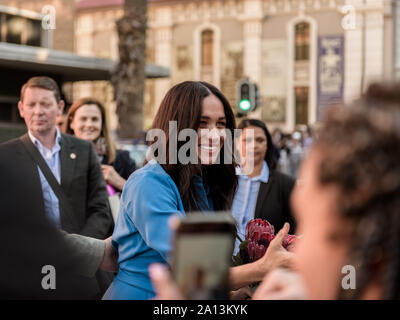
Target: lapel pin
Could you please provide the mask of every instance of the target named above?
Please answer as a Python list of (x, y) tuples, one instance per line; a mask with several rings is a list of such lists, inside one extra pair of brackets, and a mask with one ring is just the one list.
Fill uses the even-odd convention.
[(76, 154), (75, 153), (71, 153), (70, 156), (71, 159), (76, 159)]

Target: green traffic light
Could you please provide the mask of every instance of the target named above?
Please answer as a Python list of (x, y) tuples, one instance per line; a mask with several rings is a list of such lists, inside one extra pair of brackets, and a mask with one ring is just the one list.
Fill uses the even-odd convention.
[(244, 99), (239, 102), (239, 108), (244, 111), (246, 111), (250, 110), (251, 106), (251, 104), (250, 100)]

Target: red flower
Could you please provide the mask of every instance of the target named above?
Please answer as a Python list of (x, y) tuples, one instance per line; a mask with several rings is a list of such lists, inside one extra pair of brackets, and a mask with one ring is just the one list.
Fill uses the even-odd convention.
[(246, 231), (245, 238), (248, 242), (248, 253), (250, 261), (255, 261), (261, 258), (265, 253), (270, 243), (274, 237), (274, 228), (268, 221), (260, 219), (254, 219), (250, 220), (246, 226)]
[[(270, 243), (275, 237), (274, 232), (275, 232), (274, 228), (268, 221), (260, 219), (252, 219), (246, 224), (245, 240), (243, 241), (239, 238), (241, 242), (238, 254), (234, 257), (234, 261), (236, 265), (240, 265), (255, 261), (261, 258), (265, 253)], [(298, 238), (294, 235), (286, 235), (282, 241), (282, 245), (286, 250), (291, 251), (296, 242)]]
[(261, 258), (265, 253), (269, 244), (267, 245), (266, 246), (257, 244), (256, 242), (250, 241), (248, 244), (248, 252), (249, 258), (251, 262), (255, 261)]
[(246, 226), (246, 230), (245, 239), (248, 240), (254, 241), (258, 241), (262, 239), (268, 239), (270, 242), (274, 237), (274, 228), (268, 221), (260, 219), (253, 219), (248, 222)]

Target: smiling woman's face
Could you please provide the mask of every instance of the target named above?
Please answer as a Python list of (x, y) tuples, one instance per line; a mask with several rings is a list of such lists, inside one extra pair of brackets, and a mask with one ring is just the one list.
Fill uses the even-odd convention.
[(93, 142), (100, 136), (102, 127), (102, 119), (100, 110), (98, 106), (94, 104), (87, 104), (83, 105), (76, 110), (73, 118), (71, 122), (70, 126), (73, 131), (75, 136), (81, 139)]
[(250, 164), (258, 165), (264, 161), (267, 151), (267, 138), (262, 128), (255, 126), (248, 126), (242, 130), (242, 134), (238, 140), (238, 147), (240, 151), (243, 166), (246, 166)]
[(200, 125), (197, 131), (198, 139), (198, 155), (201, 164), (208, 165), (214, 164), (224, 143), (226, 124), (226, 118), (222, 102), (214, 95), (212, 94), (204, 98), (202, 105), (202, 113), (200, 121)]
[(312, 151), (304, 162), (301, 168), (298, 182), (292, 194), (292, 208), (298, 224), (296, 232), (300, 237), (295, 249), (296, 257), (296, 265), (304, 281), (310, 299), (336, 299), (343, 278), (346, 274), (341, 273), (342, 269), (346, 264), (350, 243), (349, 239), (351, 224), (339, 216), (335, 209), (337, 190), (334, 186), (323, 186), (318, 182), (317, 171), (319, 163), (318, 151)]

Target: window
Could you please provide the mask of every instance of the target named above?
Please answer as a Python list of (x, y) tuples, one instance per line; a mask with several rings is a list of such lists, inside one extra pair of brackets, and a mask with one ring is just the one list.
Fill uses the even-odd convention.
[(41, 20), (37, 19), (32, 19), (21, 16), (5, 13), (0, 12), (0, 41), (10, 43), (26, 45), (35, 46), (41, 46), (42, 35), (42, 31)]
[(27, 36), (26, 43), (27, 45), (36, 46), (41, 46), (41, 34), (42, 30), (41, 21), (27, 19), (27, 26), (26, 28), (27, 32)]
[(308, 23), (302, 22), (303, 23), (298, 23), (295, 27), (295, 59), (296, 61), (305, 60), (309, 60), (310, 52), (310, 26)]
[(12, 105), (3, 103), (0, 102), (0, 123), (1, 121), (10, 122), (12, 119)]
[(6, 37), (6, 42), (10, 43), (21, 44), (23, 39), (22, 38), (22, 33), (25, 26), (24, 25), (24, 19), (20, 17), (11, 15), (7, 15), (6, 18), (6, 24), (7, 28)]
[(213, 50), (214, 34), (212, 30), (206, 30), (202, 32), (201, 37), (201, 65), (204, 66), (212, 66), (213, 64)]
[(196, 27), (193, 34), (194, 46), (194, 79), (211, 83), (217, 86), (220, 86), (220, 74), (221, 34), (220, 27), (217, 25), (209, 23), (205, 23)]
[(296, 125), (301, 124), (308, 124), (308, 98), (309, 88), (307, 87), (296, 87), (295, 90), (295, 99), (296, 113), (296, 117), (295, 121)]

